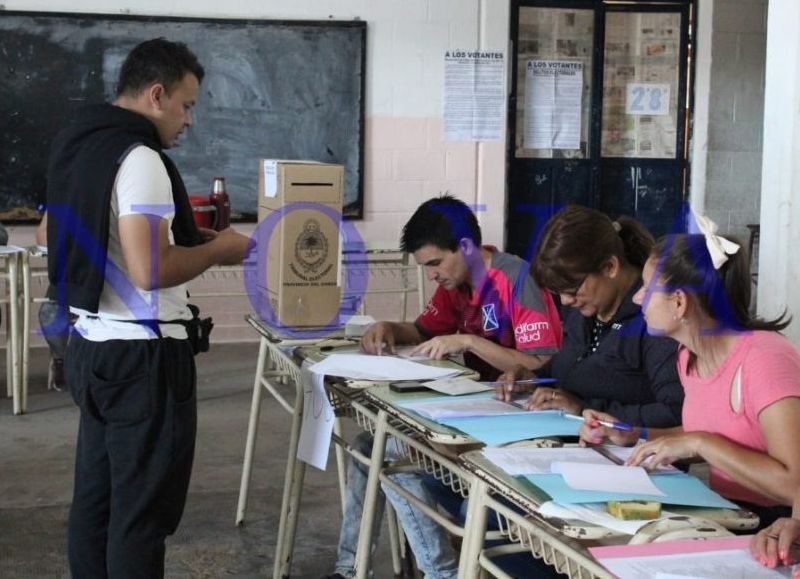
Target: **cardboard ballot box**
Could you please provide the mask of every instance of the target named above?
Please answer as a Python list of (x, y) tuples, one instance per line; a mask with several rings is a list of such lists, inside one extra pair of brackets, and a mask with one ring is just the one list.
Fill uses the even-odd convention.
[(339, 230), (341, 221), (343, 182), (343, 166), (306, 161), (280, 160), (261, 160), (259, 164), (258, 242), (259, 260), (258, 286), (259, 300), (267, 300), (259, 305), (259, 313), (269, 322), (286, 326), (316, 327), (337, 323), (342, 290), (338, 285)]

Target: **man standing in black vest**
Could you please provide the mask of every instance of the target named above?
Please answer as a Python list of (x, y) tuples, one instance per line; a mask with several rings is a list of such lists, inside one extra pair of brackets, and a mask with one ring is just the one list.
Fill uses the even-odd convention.
[(77, 319), (66, 357), (66, 379), (80, 412), (73, 501), (69, 521), (69, 557), (73, 578), (158, 578), (164, 575), (165, 538), (176, 530), (182, 514), (191, 473), (196, 429), (195, 365), (187, 329), (193, 317), (188, 307), (185, 283), (215, 264), (231, 265), (243, 261), (250, 240), (230, 229), (216, 234), (196, 229), (184, 184), (173, 162), (161, 151), (173, 146), (184, 129), (189, 127), (204, 72), (195, 55), (184, 44), (155, 39), (137, 45), (123, 63), (114, 103), (88, 107), (55, 139), (48, 171), (48, 227), (49, 275), (60, 302), (67, 304)]

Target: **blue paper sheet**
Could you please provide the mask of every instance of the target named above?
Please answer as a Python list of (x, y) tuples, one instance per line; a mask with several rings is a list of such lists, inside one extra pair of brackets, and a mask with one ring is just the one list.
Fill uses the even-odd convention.
[(537, 438), (557, 436), (577, 436), (582, 422), (569, 419), (558, 413), (541, 413), (525, 412), (516, 414), (497, 416), (454, 418), (441, 419), (440, 423), (459, 430), (483, 442), (489, 446), (495, 446), (517, 441)]
[(738, 509), (738, 506), (720, 496), (695, 477), (684, 473), (678, 474), (655, 475), (651, 477), (654, 483), (667, 496), (655, 498), (651, 495), (646, 495), (627, 493), (610, 493), (572, 489), (565, 482), (563, 476), (556, 474), (545, 474), (529, 475), (522, 477), (549, 495), (554, 501), (564, 504), (605, 502), (611, 500), (629, 500), (656, 501), (666, 504), (689, 506)]

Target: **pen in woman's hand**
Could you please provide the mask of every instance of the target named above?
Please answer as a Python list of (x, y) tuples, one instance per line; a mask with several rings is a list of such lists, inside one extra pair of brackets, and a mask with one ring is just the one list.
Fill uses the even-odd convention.
[[(603, 426), (617, 430), (628, 432), (630, 432), (633, 430), (633, 426), (629, 424), (622, 422), (614, 422), (603, 420), (595, 419), (591, 419), (592, 422), (595, 422)], [(587, 419), (582, 416), (565, 413), (564, 416), (567, 418), (587, 422)]]

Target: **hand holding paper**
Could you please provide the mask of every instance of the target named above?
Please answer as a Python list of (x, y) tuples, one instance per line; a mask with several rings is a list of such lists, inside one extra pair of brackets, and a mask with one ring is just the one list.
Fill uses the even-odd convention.
[(468, 334), (453, 334), (434, 337), (418, 345), (412, 350), (411, 355), (423, 354), (433, 359), (440, 360), (452, 355), (461, 354), (469, 348), (470, 341), (475, 337)]

